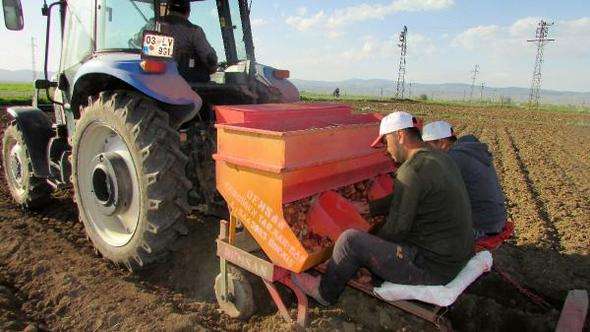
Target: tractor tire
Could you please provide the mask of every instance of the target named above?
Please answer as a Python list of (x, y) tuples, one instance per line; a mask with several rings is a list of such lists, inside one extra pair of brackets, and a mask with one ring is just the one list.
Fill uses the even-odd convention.
[(185, 218), (190, 211), (187, 201), (187, 194), (192, 185), (185, 175), (185, 165), (189, 159), (179, 150), (180, 134), (170, 127), (168, 115), (154, 101), (139, 93), (128, 91), (102, 92), (96, 101), (90, 100), (88, 106), (82, 109), (80, 117), (76, 124), (76, 131), (72, 138), (72, 180), (76, 203), (87, 234), (96, 249), (106, 258), (118, 265), (122, 264), (132, 271), (138, 270), (155, 261), (161, 261), (168, 254), (170, 245), (175, 242), (179, 234), (186, 234)]
[(25, 143), (22, 133), (16, 124), (11, 124), (6, 129), (3, 136), (2, 157), (5, 178), (10, 192), (17, 204), (24, 208), (33, 209), (41, 207), (49, 200), (52, 189), (47, 182), (46, 179), (35, 177), (33, 173), (32, 162)]
[(187, 133), (188, 141), (182, 148), (185, 153), (189, 158), (186, 174), (193, 184), (193, 188), (189, 192), (188, 198), (189, 204), (202, 214), (217, 217), (221, 219), (225, 219), (229, 218), (229, 211), (223, 198), (217, 190), (215, 172), (215, 162), (212, 156), (216, 151), (216, 132), (214, 126), (203, 122), (193, 124), (189, 127)]

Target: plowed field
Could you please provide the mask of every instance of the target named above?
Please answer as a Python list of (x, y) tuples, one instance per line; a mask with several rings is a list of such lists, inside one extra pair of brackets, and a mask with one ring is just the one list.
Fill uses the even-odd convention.
[[(408, 111), (428, 121), (442, 119), (451, 122), (460, 134), (473, 133), (490, 146), (507, 200), (510, 218), (516, 223), (516, 235), (494, 253), (495, 264), (548, 303), (549, 307), (537, 305), (493, 272), (482, 277), (461, 296), (448, 313), (455, 329), (472, 331), (537, 330), (553, 330), (568, 289), (590, 289), (590, 114), (543, 113), (512, 109), (440, 106), (415, 103), (393, 103), (353, 102), (355, 109), (365, 112), (388, 112), (398, 109)], [(23, 211), (14, 205), (2, 179), (0, 190), (0, 330), (22, 330), (27, 326), (45, 330), (236, 330), (289, 330), (271, 304), (261, 303), (262, 311), (247, 322), (233, 320), (217, 311), (212, 283), (218, 271), (214, 240), (219, 230), (216, 219), (190, 216), (189, 234), (179, 241), (170, 260), (135, 275), (112, 265), (96, 254), (86, 238), (75, 207), (68, 192), (57, 192), (49, 205), (38, 211)], [(312, 330), (393, 330), (419, 331), (431, 329), (428, 324), (352, 290), (347, 290), (337, 305), (329, 308), (312, 308)], [(7, 122), (6, 112), (2, 109), (0, 116), (2, 131)]]

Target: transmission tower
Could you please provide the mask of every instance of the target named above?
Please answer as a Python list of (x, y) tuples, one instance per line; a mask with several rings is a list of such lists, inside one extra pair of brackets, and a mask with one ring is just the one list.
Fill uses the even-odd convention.
[(548, 23), (542, 20), (539, 21), (536, 31), (535, 39), (530, 39), (526, 42), (532, 42), (536, 43), (537, 47), (537, 51), (533, 75), (532, 77), (531, 88), (529, 96), (529, 108), (538, 108), (539, 104), (540, 95), (540, 91), (542, 79), (541, 69), (543, 62), (544, 52), (544, 48), (547, 42), (555, 41), (555, 39), (547, 38), (549, 27), (553, 25), (553, 23)]
[(477, 78), (477, 76), (479, 73), (479, 66), (477, 63), (474, 67), (473, 71), (471, 72), (472, 74), (472, 82), (470, 94), (470, 103), (473, 99), (473, 95), (475, 87), (475, 83)]
[(403, 29), (399, 36), (398, 48), (399, 46), (401, 51), (400, 56), (400, 60), (398, 74), (396, 90), (395, 98), (404, 98), (405, 86), (406, 61), (407, 49), (407, 27), (404, 25)]
[(35, 38), (33, 36), (31, 39), (31, 49), (32, 59), (31, 57), (32, 65), (32, 71), (33, 81), (34, 83), (37, 79), (36, 62), (36, 48), (37, 46), (35, 42)]

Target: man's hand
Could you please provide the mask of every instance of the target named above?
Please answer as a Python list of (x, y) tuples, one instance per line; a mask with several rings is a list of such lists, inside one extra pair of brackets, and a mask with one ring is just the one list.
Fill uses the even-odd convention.
[(369, 204), (365, 202), (357, 201), (353, 201), (352, 204), (357, 210), (361, 215), (368, 214), (369, 212)]

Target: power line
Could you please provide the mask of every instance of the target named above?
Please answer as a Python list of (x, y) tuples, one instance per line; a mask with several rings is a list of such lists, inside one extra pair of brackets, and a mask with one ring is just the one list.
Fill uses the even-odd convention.
[(536, 43), (537, 47), (537, 51), (531, 85), (531, 88), (529, 96), (529, 108), (539, 108), (540, 93), (542, 78), (541, 68), (544, 60), (544, 48), (547, 42), (555, 41), (555, 39), (547, 38), (549, 27), (555, 23), (548, 23), (542, 20), (539, 21), (536, 31), (535, 39), (530, 39), (526, 42), (532, 42)]
[(404, 98), (405, 86), (406, 63), (407, 47), (407, 27), (404, 25), (403, 29), (399, 36), (399, 40), (398, 47), (400, 47), (400, 59), (397, 82), (395, 98)]
[(479, 73), (479, 66), (480, 65), (476, 64), (471, 72), (472, 74), (472, 83), (471, 88), (469, 101), (471, 102), (473, 100), (473, 96), (475, 85), (476, 80)]

